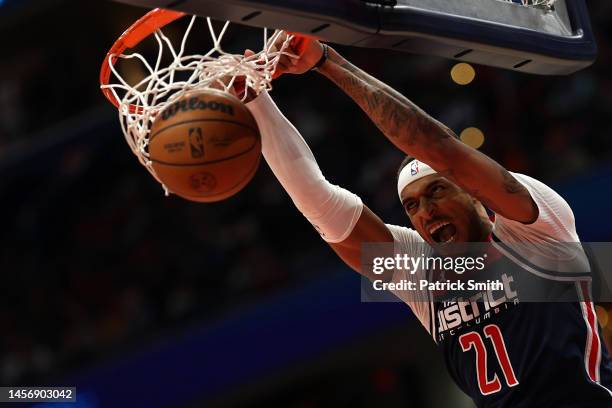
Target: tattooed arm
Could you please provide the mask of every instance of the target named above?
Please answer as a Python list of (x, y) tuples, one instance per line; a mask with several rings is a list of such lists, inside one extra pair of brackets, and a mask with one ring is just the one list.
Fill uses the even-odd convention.
[[(407, 154), (429, 165), (450, 180), (458, 185), (495, 212), (507, 218), (526, 223), (534, 222), (538, 216), (538, 210), (527, 189), (512, 176), (505, 168), (481, 152), (459, 141), (450, 129), (430, 116), (397, 91), (348, 62), (333, 49), (328, 46), (328, 57), (316, 70), (331, 80), (356, 102), (389, 140), (398, 148)], [(322, 54), (321, 44), (313, 40), (306, 48), (299, 60), (283, 60), (285, 65), (281, 67), (281, 71), (292, 73), (301, 73), (307, 71), (318, 61)]]

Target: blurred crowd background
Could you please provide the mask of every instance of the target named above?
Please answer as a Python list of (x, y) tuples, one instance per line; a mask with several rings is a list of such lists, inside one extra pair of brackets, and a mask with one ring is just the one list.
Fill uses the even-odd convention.
[[(0, 190), (4, 220), (0, 233), (0, 267), (3, 281), (0, 312), (0, 382), (3, 386), (60, 383), (66, 378), (78, 378), (78, 373), (140, 350), (158, 341), (171, 342), (187, 330), (225, 320), (226, 315), (253, 308), (285, 293), (291, 293), (331, 275), (356, 280), (297, 211), (264, 163), (245, 191), (221, 203), (204, 205), (164, 196), (162, 189), (138, 163), (123, 139), (115, 110), (104, 100), (97, 83), (100, 63), (111, 44), (144, 10), (106, 1), (40, 0), (0, 2), (0, 31), (4, 45), (0, 68)], [(569, 202), (582, 210), (575, 214), (580, 235), (585, 240), (612, 241), (612, 233), (595, 229), (591, 225), (611, 226), (605, 213), (593, 214), (588, 205), (592, 200), (609, 209), (610, 192), (603, 188), (586, 197), (578, 188), (583, 181), (612, 176), (612, 74), (612, 2), (589, 2), (600, 53), (595, 65), (570, 77), (539, 77), (476, 66), (476, 78), (469, 86), (456, 85), (449, 76), (452, 61), (374, 50), (337, 48), (360, 67), (391, 85), (457, 132), (474, 125), (486, 135), (481, 149), (512, 171), (526, 173), (564, 191), (573, 180)], [(220, 397), (214, 403), (247, 405), (238, 395), (249, 395), (248, 403), (302, 407), (327, 406), (435, 406), (435, 397), (423, 381), (435, 375), (447, 390), (451, 390), (433, 346), (418, 334), (419, 350), (408, 346), (421, 329), (406, 309), (402, 327), (391, 325), (363, 341), (356, 337), (348, 343), (315, 354), (320, 366), (301, 371), (299, 359), (279, 378), (252, 389), (233, 388), (231, 400)], [(327, 179), (356, 193), (388, 223), (407, 223), (394, 192), (396, 168), (403, 158), (344, 94), (315, 72), (297, 77), (282, 77), (274, 83), (273, 97), (310, 144)], [(241, 47), (241, 35), (252, 35), (239, 29), (228, 35)], [(315, 337), (318, 328), (315, 315), (309, 329)], [(581, 223), (587, 217), (598, 216), (599, 222)], [(423, 359), (435, 367), (423, 373)], [(359, 323), (359, 314), (343, 317)], [(376, 354), (364, 352), (379, 343)], [(607, 321), (605, 306), (597, 309)], [(253, 383), (256, 379), (242, 378), (242, 384)], [(88, 406), (100, 406), (94, 397)], [(316, 295), (311, 302), (326, 302)]]

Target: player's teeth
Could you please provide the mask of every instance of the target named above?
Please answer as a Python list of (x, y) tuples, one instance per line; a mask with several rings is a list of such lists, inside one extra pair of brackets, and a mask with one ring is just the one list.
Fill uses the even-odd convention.
[(447, 244), (453, 242), (455, 239), (455, 235), (454, 235), (452, 236), (447, 240), (443, 242), (445, 243), (443, 244)]
[(431, 227), (429, 232), (432, 234), (436, 232), (437, 230), (446, 225), (450, 225), (449, 224), (448, 222), (442, 222), (438, 224), (433, 224), (435, 225)]

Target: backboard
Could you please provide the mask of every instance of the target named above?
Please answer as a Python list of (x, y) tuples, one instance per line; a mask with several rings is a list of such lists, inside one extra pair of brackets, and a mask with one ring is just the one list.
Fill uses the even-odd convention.
[(121, 2), (150, 8), (161, 7), (252, 26), (275, 28), (317, 36), (326, 41), (346, 45), (361, 47), (383, 48), (442, 57), (534, 74), (554, 75), (569, 74), (590, 65), (596, 57), (597, 49), (591, 29), (588, 11), (584, 0), (556, 0), (552, 6), (523, 5), (520, 1), (492, 0), (297, 0), (116, 0)]

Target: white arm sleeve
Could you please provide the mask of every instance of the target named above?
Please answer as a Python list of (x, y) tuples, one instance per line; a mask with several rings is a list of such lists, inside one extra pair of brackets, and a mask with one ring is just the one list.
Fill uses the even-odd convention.
[[(401, 256), (406, 255), (410, 257), (431, 256), (433, 252), (432, 249), (415, 230), (404, 227), (394, 225), (386, 224), (394, 239), (394, 253)], [(432, 317), (433, 303), (428, 291), (422, 290), (415, 291), (411, 290), (392, 290), (392, 293), (409, 306), (424, 328), (435, 338), (435, 328), (432, 327)], [(427, 271), (419, 268), (413, 275), (405, 270), (396, 270), (393, 275), (392, 282), (397, 283), (404, 281), (413, 281), (417, 288), (421, 279), (431, 279), (427, 275)]]
[(281, 112), (267, 92), (262, 92), (257, 98), (247, 104), (258, 125), (262, 140), (262, 153), (269, 166), (298, 209), (317, 230), (325, 241), (335, 243), (344, 241), (353, 230), (361, 214), (363, 207), (361, 199), (352, 193), (327, 181), (320, 170), (310, 149), (298, 131)]

